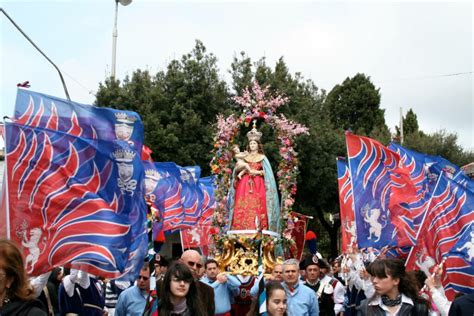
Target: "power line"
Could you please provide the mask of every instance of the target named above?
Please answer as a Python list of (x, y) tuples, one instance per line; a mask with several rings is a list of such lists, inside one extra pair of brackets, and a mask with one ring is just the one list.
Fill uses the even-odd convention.
[(90, 89), (81, 83), (76, 79), (69, 74), (63, 70), (63, 73), (78, 85), (83, 89), (88, 92), (88, 94), (94, 95), (95, 97), (95, 93), (93, 89)]
[(469, 72), (462, 72), (446, 74), (436, 75), (431, 75), (414, 77), (398, 78), (399, 79), (386, 80), (379, 82), (382, 83), (399, 81), (413, 80), (428, 79), (435, 78), (448, 77), (455, 76), (468, 75), (474, 73), (471, 71)]
[(0, 8), (0, 10), (15, 27), (42, 55), (52, 64), (57, 71), (60, 77), (63, 87), (65, 93), (68, 100), (71, 101), (64, 79), (60, 70), (52, 60), (34, 43), (28, 36), (15, 22), (4, 10), (3, 8)]

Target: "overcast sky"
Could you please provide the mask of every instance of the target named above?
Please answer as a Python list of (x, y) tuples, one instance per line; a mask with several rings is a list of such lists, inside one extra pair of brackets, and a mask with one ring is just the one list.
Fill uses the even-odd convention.
[[(366, 2), (302, 1), (156, 1), (134, 0), (128, 7), (119, 6), (117, 60), (117, 76), (120, 80), (138, 68), (147, 69), (154, 73), (165, 68), (169, 61), (193, 49), (196, 39), (202, 40), (209, 51), (217, 56), (222, 79), (229, 80), (228, 70), (234, 55), (244, 50), (254, 61), (265, 56), (270, 67), (282, 56), (292, 73), (301, 72), (305, 78), (312, 79), (318, 87), (330, 91), (334, 85), (359, 72), (369, 75), (376, 87), (380, 89), (387, 124), (393, 132), (398, 123), (400, 107), (406, 112), (411, 107), (417, 115), (420, 128), (429, 133), (442, 129), (458, 134), (460, 144), (467, 149), (474, 150), (474, 116), (472, 71), (473, 61), (473, 4), (469, 1), (399, 2), (377, 1)], [(112, 36), (115, 0), (79, 1), (4, 1), (0, 4), (36, 43), (63, 71), (71, 97), (74, 101), (92, 104), (99, 83), (110, 75)], [(30, 80), (32, 90), (63, 97), (64, 93), (57, 72), (45, 60), (2, 15), (1, 22), (1, 75), (0, 79), (1, 115), (12, 115), (17, 83)]]

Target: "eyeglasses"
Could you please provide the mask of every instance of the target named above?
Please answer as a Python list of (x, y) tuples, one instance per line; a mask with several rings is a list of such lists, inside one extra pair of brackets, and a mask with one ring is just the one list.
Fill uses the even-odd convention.
[(193, 267), (195, 266), (196, 268), (200, 269), (204, 266), (202, 264), (195, 262), (189, 261), (187, 262), (188, 266)]
[(139, 276), (138, 278), (139, 280), (142, 279), (145, 281), (149, 280), (149, 277), (143, 276)]

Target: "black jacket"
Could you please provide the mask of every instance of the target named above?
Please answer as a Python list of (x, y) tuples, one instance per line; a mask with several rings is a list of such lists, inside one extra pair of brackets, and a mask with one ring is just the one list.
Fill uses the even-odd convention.
[[(402, 303), (401, 307), (397, 315), (404, 316), (429, 316), (429, 311), (427, 305), (421, 302), (417, 302), (412, 305), (406, 303)], [(357, 309), (357, 316), (386, 316), (385, 312), (380, 306), (376, 305), (368, 305), (369, 300), (365, 298)]]
[(468, 294), (470, 295), (465, 295), (455, 299), (452, 304), (449, 311), (449, 316), (463, 316), (467, 315), (469, 316), (473, 315), (474, 307), (474, 294)]
[(47, 316), (47, 313), (45, 312), (43, 304), (38, 300), (35, 299), (27, 301), (20, 301), (18, 300), (9, 302), (0, 308), (0, 315), (3, 316), (9, 315), (10, 316)]

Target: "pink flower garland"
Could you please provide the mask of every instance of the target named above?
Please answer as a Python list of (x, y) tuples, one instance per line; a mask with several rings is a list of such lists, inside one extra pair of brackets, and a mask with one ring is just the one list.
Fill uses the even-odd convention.
[(247, 128), (253, 119), (261, 119), (273, 127), (280, 143), (280, 160), (277, 171), (278, 185), (281, 195), (281, 214), (284, 219), (282, 225), (283, 239), (289, 239), (288, 228), (292, 223), (289, 213), (294, 203), (294, 197), (297, 192), (298, 161), (296, 152), (293, 146), (296, 137), (303, 134), (309, 135), (308, 129), (303, 125), (290, 121), (282, 114), (276, 115), (277, 108), (289, 101), (288, 97), (270, 95), (269, 86), (262, 89), (258, 83), (254, 82), (250, 90), (245, 88), (242, 95), (232, 98), (243, 110), (238, 118), (233, 114), (225, 118), (221, 115), (217, 115), (217, 131), (214, 138), (214, 157), (211, 162), (211, 171), (217, 176), (217, 187), (215, 194), (217, 205), (214, 218), (214, 224), (220, 228), (218, 243), (223, 239), (224, 229), (228, 221), (227, 195), (229, 190), (233, 166), (232, 153), (231, 149), (234, 144), (234, 139), (243, 123)]

